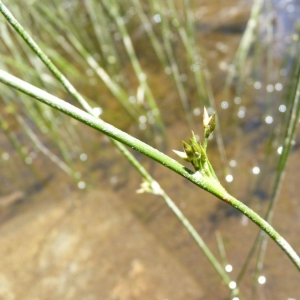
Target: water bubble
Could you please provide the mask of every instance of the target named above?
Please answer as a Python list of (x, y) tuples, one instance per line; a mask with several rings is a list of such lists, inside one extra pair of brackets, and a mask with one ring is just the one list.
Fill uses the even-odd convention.
[(266, 88), (267, 92), (271, 93), (272, 92), (274, 91), (274, 86), (272, 84), (268, 84)]
[(52, 114), (50, 110), (46, 109), (48, 110), (44, 110), (43, 113), (42, 112), (44, 118), (47, 119), (51, 119), (52, 118)]
[(80, 160), (82, 161), (86, 161), (87, 159), (87, 154), (85, 153), (81, 153), (80, 156)]
[(236, 69), (234, 65), (233, 64), (229, 64), (228, 67), (228, 72), (232, 73), (236, 71)]
[(283, 104), (281, 104), (278, 109), (279, 109), (280, 112), (284, 113), (286, 110), (286, 106)]
[(197, 10), (196, 10), (195, 14), (194, 14), (196, 19), (202, 19), (203, 17), (203, 10), (206, 10), (202, 8), (201, 8)]
[(278, 146), (277, 152), (280, 156), (282, 153), (283, 148), (281, 145), (279, 148)]
[(9, 158), (9, 153), (5, 152), (1, 154), (3, 155), (1, 156), (3, 160), (8, 160)]
[(258, 90), (258, 88), (259, 90), (262, 86), (261, 82), (257, 81), (254, 83), (254, 88)]
[(172, 72), (172, 71), (171, 67), (165, 67), (165, 69), (164, 70), (167, 75), (171, 74)]
[(239, 119), (240, 118), (244, 118), (245, 116), (245, 112), (243, 111), (239, 111), (238, 114)]
[(210, 115), (214, 113), (214, 109), (212, 107), (208, 107), (207, 110), (208, 114)]
[(199, 70), (200, 68), (200, 64), (198, 63), (196, 63), (192, 65), (191, 66), (190, 68), (192, 72), (195, 72)]
[(241, 103), (241, 98), (239, 97), (235, 97), (234, 99), (234, 103), (238, 105)]
[(217, 42), (216, 44), (216, 48), (221, 52), (226, 53), (228, 52), (228, 46), (225, 44), (221, 42)]
[(285, 76), (287, 75), (287, 70), (285, 69), (281, 69), (279, 73), (280, 73), (280, 75), (284, 77)]
[(258, 283), (261, 284), (261, 285), (266, 283), (266, 277), (264, 276), (259, 276), (258, 279)]
[(293, 37), (293, 41), (298, 41), (299, 39), (299, 35), (297, 34), (293, 34), (292, 39)]
[(113, 185), (117, 184), (119, 180), (118, 177), (119, 176), (114, 175), (116, 176), (112, 176), (110, 179), (110, 183)]
[(229, 105), (227, 101), (222, 101), (221, 104), (221, 108), (226, 109), (230, 106)]
[(185, 82), (187, 79), (187, 75), (185, 74), (181, 74), (180, 76), (180, 80), (183, 82)]
[(140, 123), (146, 123), (147, 119), (146, 116), (140, 116), (139, 119)]
[(219, 68), (223, 71), (227, 70), (228, 65), (227, 62), (223, 61), (222, 60), (219, 64)]
[(153, 116), (156, 116), (160, 114), (158, 113), (160, 113), (158, 108), (156, 108), (152, 110)]
[(294, 12), (295, 8), (296, 7), (292, 4), (289, 4), (289, 6), (288, 4), (286, 8), (287, 12), (291, 13)]
[(131, 8), (127, 9), (127, 14), (130, 14), (128, 15), (133, 16), (136, 12), (136, 11), (135, 7), (129, 7)]
[(109, 55), (107, 59), (108, 63), (113, 64), (115, 64), (117, 60), (115, 56), (111, 55), (110, 56)]
[(78, 184), (78, 188), (80, 189), (84, 189), (86, 187), (86, 183), (84, 181), (80, 181)]
[(102, 113), (103, 111), (101, 107), (95, 107), (92, 109), (94, 116), (99, 117)]
[(89, 76), (89, 77), (94, 75), (94, 70), (90, 68), (89, 68), (85, 70), (87, 71), (86, 72), (87, 76)]
[(276, 83), (275, 86), (275, 90), (277, 91), (281, 91), (283, 87), (284, 86), (280, 83)]
[(227, 174), (229, 175), (226, 175), (225, 180), (228, 182), (232, 182), (233, 180), (233, 176), (231, 174)]
[(155, 120), (153, 116), (152, 116), (148, 118), (148, 123), (150, 124), (154, 124), (155, 122)]
[(25, 159), (25, 163), (28, 164), (32, 164), (32, 158), (30, 157), (26, 157)]
[(196, 108), (193, 110), (193, 114), (196, 116), (199, 116), (201, 113), (201, 109), (200, 108)]
[(153, 118), (153, 113), (150, 109), (148, 112), (147, 110), (147, 117), (151, 118), (152, 116)]
[(245, 117), (246, 109), (246, 108), (242, 106), (242, 108), (241, 106), (237, 114), (239, 118), (244, 118)]
[(147, 126), (146, 125), (145, 123), (140, 123), (139, 126), (140, 131), (141, 130), (145, 130)]
[(136, 103), (136, 97), (134, 96), (130, 96), (129, 98), (129, 102), (133, 104)]
[(265, 121), (267, 124), (272, 124), (273, 122), (273, 117), (271, 116), (266, 116)]
[(153, 17), (154, 22), (156, 23), (160, 23), (161, 22), (161, 18), (160, 14), (155, 14)]
[(235, 289), (237, 286), (236, 282), (235, 281), (231, 281), (229, 284), (229, 288), (231, 289)]
[(235, 167), (237, 163), (236, 162), (235, 160), (230, 160), (229, 163), (230, 167)]
[(225, 271), (229, 273), (232, 272), (233, 269), (232, 265), (228, 264), (225, 266)]
[(252, 172), (252, 173), (256, 175), (260, 173), (260, 168), (256, 166), (257, 167), (253, 167)]
[[(99, 59), (101, 58), (99, 53), (93, 53), (93, 58), (97, 61), (101, 60)], [(105, 48), (105, 46), (108, 47), (107, 45), (103, 45)]]
[(117, 82), (123, 82), (124, 80), (124, 76), (120, 74), (116, 74), (118, 75), (114, 75), (112, 78)]
[(144, 73), (140, 73), (139, 76), (138, 76), (141, 81), (145, 81), (147, 77), (148, 76)]

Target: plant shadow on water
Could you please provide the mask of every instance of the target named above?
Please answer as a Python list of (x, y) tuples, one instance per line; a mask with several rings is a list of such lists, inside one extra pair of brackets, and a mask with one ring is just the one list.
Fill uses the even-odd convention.
[[(71, 178), (66, 176), (49, 161), (42, 157), (35, 147), (27, 146), (29, 155), (34, 160), (25, 167), (17, 151), (7, 142), (7, 136), (1, 135), (2, 159), (0, 211), (1, 239), (0, 254), (4, 258), (0, 264), (1, 299), (18, 299), (26, 290), (27, 299), (84, 299), (196, 299), (227, 299), (229, 292), (208, 261), (166, 205), (154, 195), (135, 193), (141, 182), (141, 178), (112, 146), (107, 138), (92, 130), (74, 122), (74, 132), (68, 128), (72, 140), (66, 142), (71, 149), (72, 167), (82, 173), (77, 185), (86, 189), (79, 190)], [(176, 85), (170, 75), (171, 70), (160, 63), (149, 42), (145, 29), (131, 11), (132, 7), (123, 7), (125, 18), (139, 62), (146, 74), (166, 127), (166, 135), (161, 134), (159, 126), (144, 120), (156, 117), (144, 111), (137, 111), (138, 121), (125, 112), (123, 103), (115, 101), (107, 88), (97, 84), (96, 75), (90, 75), (89, 86), (85, 86), (80, 76), (85, 70), (80, 60), (74, 53), (74, 64), (78, 72), (73, 81), (85, 95), (103, 108), (103, 119), (127, 132), (160, 148), (173, 158), (172, 149), (179, 149), (183, 140), (190, 136), (190, 129), (200, 135), (202, 128), (202, 107), (207, 99), (200, 99), (193, 78), (193, 68), (203, 68), (213, 92), (220, 130), (224, 148), (222, 153), (215, 137), (209, 142), (208, 155), (217, 175), (228, 191), (264, 217), (273, 192), (280, 150), (284, 141), (288, 114), (291, 104), (286, 100), (295, 57), (294, 24), (299, 8), (295, 2), (274, 1), (265, 3), (259, 18), (269, 20), (269, 26), (258, 27), (242, 74), (235, 75), (230, 85), (225, 85), (251, 11), (250, 1), (193, 1), (197, 42), (205, 59), (190, 67), (186, 57), (186, 51), (178, 34), (173, 34), (171, 40), (181, 82)], [(178, 205), (223, 264), (233, 266), (232, 278), (237, 277), (259, 229), (235, 210), (159, 165), (137, 153), (134, 153)], [(299, 295), (299, 275), (277, 246), (270, 242), (262, 271), (256, 275), (256, 256), (252, 259), (246, 275), (239, 287), (246, 299), (296, 299)], [(296, 136), (272, 223), (299, 253), (300, 211), (298, 198), (299, 154)], [(124, 72), (114, 79), (123, 87), (129, 86), (131, 102), (146, 101), (147, 88), (137, 80), (132, 61), (123, 56), (108, 68), (119, 68)], [(16, 137), (25, 145), (29, 144), (23, 133), (23, 128), (6, 119)], [(42, 142), (55, 153), (59, 153), (55, 136), (49, 139), (45, 135), (37, 133)], [(182, 83), (187, 92), (189, 112), (184, 110), (177, 91)], [(114, 35), (117, 50), (126, 53), (114, 24), (108, 23)], [(155, 14), (152, 24), (156, 33), (160, 31), (161, 16)], [(221, 237), (226, 256), (221, 250), (216, 236)], [(257, 284), (257, 278), (267, 278), (266, 284)], [(162, 35), (162, 42), (167, 47), (167, 39)], [(153, 9), (144, 2), (145, 11)], [(196, 128), (188, 128), (189, 121)], [(65, 55), (66, 47), (59, 50)], [(96, 37), (88, 43), (96, 43)], [(68, 122), (63, 117), (60, 123)], [(105, 54), (105, 47), (100, 50)]]

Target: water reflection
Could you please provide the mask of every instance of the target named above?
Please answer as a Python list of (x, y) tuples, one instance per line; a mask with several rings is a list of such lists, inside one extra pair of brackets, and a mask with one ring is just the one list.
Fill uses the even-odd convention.
[[(232, 1), (230, 11), (211, 2), (196, 9), (197, 25), (199, 44), (207, 55), (207, 60), (190, 64), (178, 59), (186, 52), (178, 41), (178, 37), (173, 41), (176, 54), (181, 67), (180, 78), (189, 92), (193, 116), (197, 117), (201, 116), (203, 102), (199, 105), (199, 98), (195, 91), (199, 88), (192, 84), (191, 73), (196, 73), (206, 65), (211, 72), (212, 83), (224, 146), (226, 156), (234, 159), (221, 161), (217, 146), (218, 135), (211, 135), (212, 140), (209, 146), (209, 153), (221, 181), (228, 183), (228, 190), (261, 213), (265, 211), (265, 203), (269, 198), (270, 189), (277, 160), (271, 155), (282, 153), (282, 136), (278, 133), (283, 123), (277, 114), (287, 112), (290, 103), (284, 103), (281, 94), (276, 92), (284, 91), (287, 83), (278, 76), (289, 78), (290, 68), (282, 68), (280, 52), (285, 50), (281, 43), (279, 52), (272, 53), (276, 59), (272, 61), (276, 72), (266, 73), (267, 47), (263, 43), (265, 35), (260, 36), (259, 45), (254, 45), (249, 55), (249, 61), (245, 68), (247, 86), (236, 82), (224, 96), (225, 72), (229, 67), (247, 22), (250, 8), (239, 6), (239, 1)], [(138, 221), (156, 237), (156, 242), (168, 249), (185, 268), (189, 270), (189, 276), (201, 283), (206, 299), (210, 296), (216, 300), (223, 291), (222, 283), (216, 288), (217, 277), (210, 266), (195, 247), (177, 222), (162, 203), (150, 195), (137, 196), (133, 193), (139, 186), (140, 180), (105, 141), (99, 142), (99, 136), (83, 130), (82, 138), (87, 148), (76, 156), (80, 161), (85, 163), (83, 169), (91, 174), (84, 174), (82, 180), (78, 182), (78, 189), (85, 189), (94, 185), (86, 179), (90, 175), (99, 193), (112, 186), (115, 192), (131, 210)], [(215, 242), (212, 237), (216, 227), (224, 231), (227, 250), (235, 265), (241, 266), (257, 230), (249, 226), (242, 230), (238, 224), (246, 224), (239, 213), (201, 191), (182, 181), (165, 170), (134, 153), (158, 179), (176, 201), (180, 201), (180, 207), (185, 210), (192, 222), (212, 246)], [(168, 153), (172, 147), (177, 149), (189, 129), (184, 120), (175, 87), (165, 75), (172, 74), (172, 69), (167, 66), (162, 67), (146, 56), (145, 48), (150, 48), (148, 44), (138, 45), (145, 37), (135, 42), (140, 49), (139, 55), (144, 63), (146, 71), (139, 74), (140, 81), (149, 80), (153, 86), (160, 103), (168, 128)], [(274, 9), (284, 8), (290, 15), (286, 15), (284, 11), (278, 11), (275, 35), (277, 43), (292, 30), (295, 20), (289, 19), (291, 14), (294, 18), (299, 8), (298, 4), (282, 1), (274, 1)], [(289, 287), (282, 286), (282, 269), (289, 268), (285, 273), (291, 282), (290, 291), (299, 285), (288, 265), (284, 266), (279, 263), (278, 269), (268, 270), (271, 278), (267, 284), (282, 287), (282, 294), (286, 295)], [(101, 106), (94, 108), (94, 113), (99, 115), (110, 110), (115, 116), (115, 120), (109, 113), (105, 114), (112, 122), (119, 121), (118, 125), (137, 134), (135, 124), (126, 125), (124, 113), (104, 101)], [(143, 114), (138, 114), (138, 128), (145, 133), (154, 124), (158, 111), (149, 109)], [(283, 206), (281, 210), (286, 210), (286, 215), (278, 217), (276, 225), (285, 226), (289, 218), (296, 215), (299, 209)], [(144, 105), (145, 89), (138, 87), (136, 96), (128, 96), (129, 102), (135, 105)], [(268, 263), (273, 266), (275, 261), (281, 262), (282, 257), (272, 248)], [(287, 185), (284, 195), (296, 199), (298, 194), (293, 189), (292, 185)], [(273, 132), (275, 136), (269, 142), (275, 144), (275, 148), (267, 149), (266, 141)], [(201, 139), (199, 118), (197, 119), (195, 132), (197, 139)], [(162, 23), (162, 15), (158, 14), (151, 15), (155, 23)], [(9, 161), (10, 152), (2, 152), (2, 161)], [(283, 228), (292, 241), (298, 240), (287, 228)], [(112, 35), (116, 41), (123, 39), (118, 31)], [(249, 277), (247, 283), (242, 287), (247, 293), (251, 285)], [(108, 62), (114, 65), (117, 58), (109, 55)], [(232, 272), (232, 266), (226, 264), (226, 272)], [(278, 294), (269, 290), (269, 299)], [(235, 170), (233, 175), (227, 170), (227, 165)], [(236, 281), (230, 283), (230, 289), (236, 288)], [(42, 167), (50, 172), (57, 172), (47, 166)], [(73, 184), (64, 182), (64, 186), (70, 188)], [(211, 105), (207, 111), (211, 113), (215, 110)], [(118, 250), (115, 257), (120, 257), (122, 252)], [(236, 17), (228, 19), (228, 12)], [(88, 76), (95, 76), (88, 68)], [(207, 270), (208, 275), (203, 275), (203, 269)], [(131, 94), (135, 94), (136, 89), (132, 88)], [(117, 207), (120, 211), (124, 209), (121, 205)], [(267, 279), (261, 275), (261, 282)], [(255, 53), (264, 53), (261, 57)], [(124, 68), (130, 68), (124, 62)], [(273, 98), (267, 98), (271, 92)], [(94, 140), (88, 140), (89, 134)], [(36, 161), (32, 157), (30, 163)], [(149, 57), (154, 54), (152, 49)], [(290, 38), (287, 43), (293, 43)], [(24, 187), (20, 185), (21, 192)]]
[(261, 275), (260, 275), (257, 280), (259, 284), (263, 285), (263, 284), (267, 283), (265, 282), (267, 281), (265, 276)]
[(232, 182), (234, 178), (233, 177), (231, 174), (227, 174), (229, 175), (226, 175), (225, 180), (230, 183), (231, 182)]

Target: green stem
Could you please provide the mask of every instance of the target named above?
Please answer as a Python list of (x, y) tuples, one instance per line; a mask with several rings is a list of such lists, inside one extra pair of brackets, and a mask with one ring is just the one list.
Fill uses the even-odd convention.
[(298, 269), (300, 270), (300, 258), (284, 238), (270, 225), (256, 213), (244, 204), (227, 193), (226, 191), (217, 180), (211, 177), (206, 177), (201, 171), (193, 172), (182, 165), (173, 159), (150, 146), (126, 133), (103, 121), (56, 97), (29, 84), (15, 77), (4, 71), (0, 70), (0, 81), (60, 111), (95, 129), (145, 155), (184, 177), (201, 188), (207, 191), (234, 207), (245, 215), (250, 219), (269, 235), (283, 250)]
[(74, 95), (75, 99), (79, 102), (86, 111), (92, 113), (94, 112), (90, 111), (91, 108), (79, 93), (73, 93), (75, 89), (72, 85), (67, 79), (56, 67), (30, 36), (24, 29), (0, 0), (0, 11), (6, 19), (10, 24), (17, 32), (30, 47), (35, 53), (43, 62), (57, 79), (60, 81), (68, 92)]
[[(223, 279), (228, 286), (230, 282), (232, 282), (231, 281), (228, 275), (222, 266), (218, 262), (202, 239), (192, 225), (188, 220), (182, 213), (181, 211), (169, 197), (164, 193), (162, 193), (162, 196), (169, 207), (192, 236), (196, 243), (202, 250), (205, 255), (209, 260), (215, 268), (216, 270)], [(232, 293), (237, 295), (238, 291), (239, 290), (235, 289)]]
[(255, 31), (258, 25), (259, 15), (263, 6), (264, 2), (263, 0), (256, 0), (252, 7), (251, 14), (237, 51), (236, 56), (233, 63), (234, 67), (229, 73), (226, 80), (226, 85), (227, 87), (231, 86), (234, 78), (237, 74), (241, 74), (241, 70), (245, 67), (247, 55), (248, 55), (254, 39)]
[[(277, 203), (283, 180), (287, 163), (291, 149), (293, 141), (299, 125), (300, 107), (300, 60), (299, 58), (294, 62), (293, 80), (290, 89), (291, 91), (287, 99), (287, 103), (291, 103), (291, 107), (289, 115), (287, 119), (288, 121), (287, 126), (285, 131), (283, 149), (278, 162), (276, 176), (273, 189), (272, 190), (271, 200), (269, 204), (265, 219), (269, 223), (271, 223), (276, 203)], [(241, 281), (258, 245), (259, 245), (257, 262), (256, 265), (255, 277), (257, 277), (259, 273), (262, 269), (267, 246), (267, 237), (264, 232), (260, 231), (257, 236), (237, 277), (237, 284)], [(299, 50), (299, 41), (297, 44), (297, 53)]]
[[(200, 236), (175, 204), (160, 187), (159, 185), (149, 174), (143, 167), (126, 148), (123, 144), (112, 138), (111, 141), (147, 182), (147, 183), (151, 188), (150, 192), (152, 192), (161, 196), (172, 211), (180, 221), (190, 234), (200, 248), (212, 264), (223, 280), (227, 285), (231, 282), (230, 278), (204, 242)], [(80, 103), (87, 112), (93, 115), (93, 112), (91, 107), (64, 76), (58, 70), (33, 40), (23, 29), (19, 23), (13, 17), (6, 8), (2, 5), (0, 0), (0, 10), (6, 17), (11, 24), (23, 38), (29, 46), (44, 63), (72, 96)], [(234, 294), (238, 294), (238, 289), (234, 289)], [(74, 43), (81, 47), (79, 42)]]

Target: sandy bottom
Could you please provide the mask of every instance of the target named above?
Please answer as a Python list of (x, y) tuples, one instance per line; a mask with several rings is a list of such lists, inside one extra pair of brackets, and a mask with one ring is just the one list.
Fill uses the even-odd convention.
[(109, 192), (90, 191), (85, 194), (78, 193), (72, 195), (72, 201), (65, 201), (42, 209), (33, 207), (30, 211), (18, 215), (0, 227), (0, 299), (10, 300), (19, 299), (27, 300), (66, 299), (94, 300), (103, 299), (107, 300), (112, 299), (128, 300), (141, 299), (158, 300), (201, 299), (203, 295), (201, 288), (189, 274), (185, 268), (170, 254), (129, 210), (124, 205), (121, 200)]

